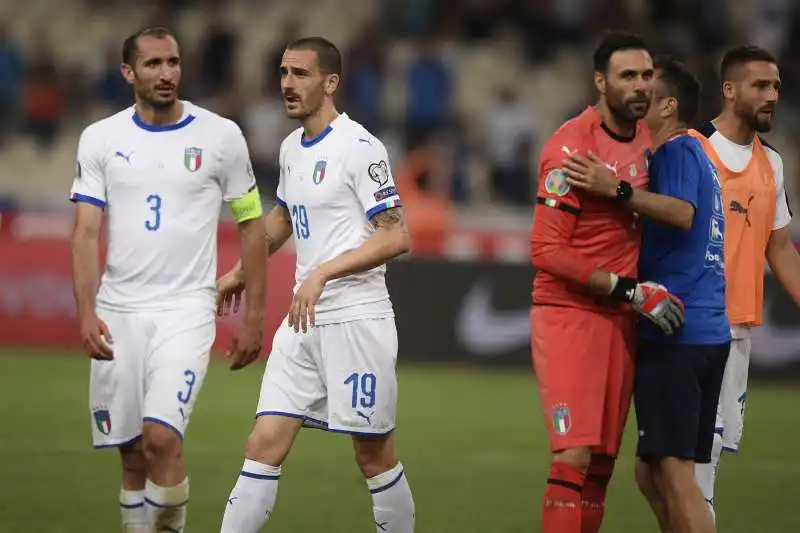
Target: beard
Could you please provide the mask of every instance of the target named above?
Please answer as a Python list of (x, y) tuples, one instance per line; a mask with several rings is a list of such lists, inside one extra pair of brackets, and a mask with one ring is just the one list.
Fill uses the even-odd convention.
[(152, 90), (146, 90), (136, 91), (137, 99), (145, 103), (155, 109), (163, 109), (168, 108), (176, 102), (177, 98), (177, 92), (173, 91), (171, 95), (167, 97), (159, 96), (154, 89)]
[[(742, 119), (743, 122), (754, 131), (758, 133), (766, 133), (772, 130), (772, 119), (774, 114), (774, 106), (764, 106), (757, 110), (754, 106), (749, 106), (742, 102), (738, 102), (734, 107), (735, 114)], [(759, 112), (767, 110), (772, 111), (773, 114), (765, 118), (759, 117)]]
[[(290, 103), (285, 101), (287, 116), (292, 119), (300, 120), (302, 121), (318, 112), (322, 105), (324, 94), (321, 85), (319, 89), (309, 92), (305, 99), (301, 99)], [(288, 107), (291, 103), (292, 107)]]
[(644, 95), (637, 95), (626, 100), (623, 95), (615, 92), (610, 86), (606, 93), (606, 102), (609, 109), (617, 120), (626, 123), (632, 124), (645, 117), (649, 110), (651, 103), (651, 99)]

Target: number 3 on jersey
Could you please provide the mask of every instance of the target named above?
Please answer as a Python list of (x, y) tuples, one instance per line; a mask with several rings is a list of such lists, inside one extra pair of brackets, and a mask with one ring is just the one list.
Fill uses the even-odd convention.
[(145, 221), (145, 228), (149, 231), (155, 231), (159, 230), (161, 217), (160, 211), (162, 203), (160, 195), (152, 194), (147, 197), (146, 201), (150, 205), (150, 209), (154, 214), (153, 218)]
[(292, 207), (292, 214), (294, 221), (294, 231), (297, 238), (304, 240), (309, 238), (310, 232), (307, 211), (305, 206), (301, 204), (297, 204)]

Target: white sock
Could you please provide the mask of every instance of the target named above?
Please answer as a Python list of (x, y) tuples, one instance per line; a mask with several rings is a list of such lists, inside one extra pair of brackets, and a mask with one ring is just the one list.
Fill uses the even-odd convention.
[(221, 533), (258, 533), (272, 513), (276, 499), (281, 470), (280, 466), (269, 465), (246, 459), (236, 484), (230, 494), (226, 506), (221, 528)]
[(123, 533), (150, 533), (150, 529), (145, 504), (145, 490), (129, 491), (121, 488), (119, 499), (121, 516), (123, 529)]
[(718, 433), (715, 433), (713, 442), (711, 462), (707, 464), (695, 464), (695, 476), (710, 512), (713, 520), (715, 521), (715, 511), (714, 507), (715, 501), (715, 485), (723, 444), (722, 436)]
[(396, 466), (388, 471), (366, 480), (373, 500), (373, 513), (377, 533), (413, 533), (415, 521), (415, 507), (410, 487), (407, 481), (402, 464), (398, 462)]
[(147, 480), (145, 500), (147, 504), (148, 518), (156, 533), (166, 532), (173, 533), (182, 533), (185, 527), (186, 521), (187, 506), (189, 498), (189, 483), (187, 477), (181, 483), (171, 487), (161, 487)]

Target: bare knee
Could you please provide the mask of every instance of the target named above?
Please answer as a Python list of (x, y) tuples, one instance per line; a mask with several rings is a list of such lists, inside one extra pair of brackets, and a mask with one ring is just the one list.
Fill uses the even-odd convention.
[(651, 494), (657, 491), (657, 487), (653, 469), (650, 464), (638, 458), (637, 457), (635, 464), (635, 478), (637, 485), (642, 493), (646, 495)]
[(180, 435), (173, 429), (157, 423), (149, 422), (145, 422), (143, 429), (142, 447), (144, 459), (148, 462), (180, 459), (182, 451), (182, 440)]
[(573, 468), (584, 471), (588, 469), (591, 462), (591, 453), (588, 447), (578, 447), (567, 449), (554, 454), (553, 461), (565, 463)]
[(673, 493), (680, 493), (684, 491), (691, 485), (696, 483), (693, 461), (671, 457), (659, 459), (659, 469), (664, 488)]
[(127, 490), (139, 490), (144, 488), (147, 475), (146, 463), (141, 438), (134, 442), (124, 445), (120, 447), (120, 452), (122, 467), (122, 485)]
[(303, 420), (281, 416), (268, 415), (259, 417), (248, 439), (246, 449), (246, 457), (251, 460), (270, 465), (280, 466), (286, 459), (296, 436), (302, 425)]
[(371, 478), (388, 471), (395, 467), (398, 463), (395, 450), (395, 439), (393, 433), (387, 436), (377, 436), (373, 437), (353, 436), (353, 443), (356, 461), (365, 478)]

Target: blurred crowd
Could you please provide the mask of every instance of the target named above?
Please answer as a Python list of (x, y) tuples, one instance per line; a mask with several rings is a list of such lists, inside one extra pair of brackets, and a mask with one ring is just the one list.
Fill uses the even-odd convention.
[[(535, 192), (537, 149), (556, 125), (594, 101), (590, 64), (591, 51), (603, 29), (627, 29), (647, 37), (655, 49), (669, 52), (687, 61), (705, 84), (701, 119), (712, 118), (719, 108), (717, 69), (721, 52), (731, 44), (752, 43), (766, 47), (779, 58), (783, 79), (776, 129), (781, 141), (770, 139), (779, 151), (788, 152), (800, 136), (797, 119), (800, 108), (800, 41), (790, 39), (800, 24), (800, 5), (788, 0), (374, 0), (376, 17), (351, 29), (349, 40), (337, 43), (345, 55), (344, 83), (339, 96), (339, 107), (385, 140), (394, 161), (420, 192), (454, 204), (501, 203), (528, 207)], [(265, 196), (275, 189), (277, 152), (282, 138), (296, 126), (285, 119), (279, 86), (278, 68), (284, 44), (304, 33), (303, 20), (315, 2), (307, 1), (283, 22), (274, 46), (263, 50), (261, 62), (249, 68), (261, 70), (259, 88), (240, 86), (236, 58), (248, 37), (225, 17), (225, 2), (161, 0), (148, 22), (175, 28), (186, 10), (202, 5), (207, 12), (199, 39), (183, 42), (184, 72), (181, 95), (237, 121), (245, 132)], [(0, 22), (0, 159), (8, 138), (24, 136), (46, 153), (62, 135), (73, 135), (92, 117), (91, 110), (100, 104), (111, 110), (131, 104), (131, 91), (119, 74), (121, 34), (111, 42), (97, 43), (106, 55), (102, 69), (90, 69), (80, 63), (61, 64), (46, 31), (22, 44), (18, 39), (13, 17)], [(477, 49), (498, 40), (512, 43), (522, 69), (535, 71), (563, 60), (565, 50), (584, 60), (572, 74), (558, 81), (569, 87), (561, 101), (541, 98), (513, 82), (498, 82), (488, 97), (466, 112), (458, 106), (459, 64), (454, 54)], [(486, 64), (482, 75), (488, 80), (509, 80), (502, 70), (510, 65), (499, 56)], [(389, 58), (398, 42), (410, 43), (410, 53), (400, 69)], [(787, 180), (789, 190), (800, 191), (797, 166), (788, 163)], [(115, 0), (85, 0), (83, 8), (113, 10)], [(392, 112), (387, 96), (392, 91), (403, 93), (401, 112)], [(348, 2), (343, 2), (343, 16), (347, 16)]]

